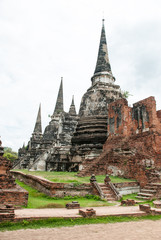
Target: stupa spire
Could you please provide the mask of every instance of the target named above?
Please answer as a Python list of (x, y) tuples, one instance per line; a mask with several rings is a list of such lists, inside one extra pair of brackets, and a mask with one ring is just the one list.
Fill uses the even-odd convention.
[[(97, 82), (101, 78), (94, 78), (101, 75), (106, 75), (106, 78), (105, 78), (100, 81), (104, 82), (108, 82), (115, 81), (115, 80), (112, 74), (109, 58), (108, 53), (106, 38), (104, 22), (106, 20), (102, 19), (102, 27), (100, 41), (99, 47), (97, 60), (95, 69), (94, 74), (94, 75), (91, 80), (92, 80), (93, 83)], [(107, 80), (107, 75), (109, 76)]]
[(104, 18), (102, 21), (102, 26), (100, 42), (98, 54), (96, 66), (94, 74), (100, 72), (104, 72), (106, 71), (111, 73), (111, 68), (108, 55), (107, 45), (105, 31), (104, 22)]
[(58, 94), (56, 103), (55, 107), (54, 114), (59, 114), (59, 113), (64, 111), (63, 102), (63, 78), (61, 78), (61, 81)]
[(39, 108), (36, 121), (34, 129), (34, 132), (32, 133), (37, 133), (42, 134), (42, 130), (41, 119), (41, 105), (40, 103)]
[(74, 94), (72, 97), (72, 102), (69, 110), (69, 114), (72, 115), (76, 115), (76, 111), (74, 101)]

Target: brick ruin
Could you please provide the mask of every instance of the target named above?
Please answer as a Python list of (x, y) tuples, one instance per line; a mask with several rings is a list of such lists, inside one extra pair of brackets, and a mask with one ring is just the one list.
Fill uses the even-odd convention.
[(28, 201), (28, 192), (20, 187), (15, 183), (15, 180), (10, 172), (12, 165), (10, 161), (3, 157), (3, 148), (1, 145), (2, 144), (0, 140), (0, 206), (2, 204), (4, 205), (11, 204), (15, 206), (26, 206)]
[[(137, 179), (143, 187), (149, 180), (154, 181), (160, 181), (160, 177), (159, 172), (161, 168), (161, 111), (156, 111), (156, 103), (154, 97), (150, 97), (143, 100), (133, 104), (133, 107), (129, 107), (126, 99), (120, 99), (110, 104), (109, 103), (108, 122), (107, 128), (109, 136), (103, 147), (103, 151), (101, 155), (92, 162), (89, 159), (84, 162), (83, 170), (80, 173), (81, 176), (86, 175), (90, 175), (91, 173), (100, 174), (110, 174), (120, 176), (127, 178)], [(156, 174), (158, 170), (158, 177), (157, 179)]]

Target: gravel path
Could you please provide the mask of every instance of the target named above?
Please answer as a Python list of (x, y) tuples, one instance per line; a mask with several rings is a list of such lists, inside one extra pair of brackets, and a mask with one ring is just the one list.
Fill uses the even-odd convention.
[(35, 230), (23, 230), (0, 232), (0, 239), (3, 240), (60, 240), (71, 240), (75, 239), (84, 240), (99, 240), (97, 239), (106, 240), (108, 239), (111, 240), (161, 240), (161, 220), (154, 221), (150, 221), (144, 220), (146, 221), (132, 222), (119, 223), (111, 224), (100, 224), (86, 225), (70, 227), (52, 228), (47, 228)]

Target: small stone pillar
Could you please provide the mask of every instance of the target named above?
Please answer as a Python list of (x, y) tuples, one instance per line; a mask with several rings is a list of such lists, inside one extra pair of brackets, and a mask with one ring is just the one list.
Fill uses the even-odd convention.
[(139, 207), (140, 211), (143, 211), (149, 214), (151, 213), (151, 209), (150, 204), (140, 204)]
[(96, 211), (92, 208), (84, 210), (79, 210), (79, 214), (85, 218), (88, 217), (95, 217), (96, 215)]
[(66, 206), (67, 209), (79, 209), (80, 208), (80, 204), (76, 201), (72, 201), (72, 203), (67, 203)]
[(106, 174), (106, 176), (104, 180), (105, 183), (109, 183), (111, 180), (108, 174)]
[(95, 176), (96, 175), (92, 174), (90, 180), (91, 184), (92, 183), (97, 181)]
[(157, 201), (153, 201), (154, 207), (157, 208), (161, 208), (161, 201), (159, 200), (155, 200)]

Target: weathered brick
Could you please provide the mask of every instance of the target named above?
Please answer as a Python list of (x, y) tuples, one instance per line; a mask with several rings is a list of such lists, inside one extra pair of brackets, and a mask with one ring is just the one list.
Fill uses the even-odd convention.
[[(0, 204), (11, 204), (15, 206), (26, 206), (28, 201), (28, 192), (20, 187), (15, 183), (15, 179), (10, 172), (12, 165), (10, 161), (3, 157), (3, 151), (2, 154), (0, 156)], [(6, 214), (6, 217), (9, 221), (10, 216)], [(1, 215), (0, 220), (2, 217)], [(1, 141), (0, 144), (1, 146)]]
[(91, 161), (86, 160), (84, 167), (84, 169), (80, 175), (91, 175), (92, 173), (99, 174), (110, 174), (120, 176), (127, 178), (137, 179), (143, 187), (148, 182), (151, 176), (151, 172), (155, 169), (161, 169), (161, 126), (160, 117), (161, 113), (156, 111), (156, 103), (154, 97), (150, 97), (134, 104), (133, 108), (129, 107), (127, 101), (124, 99), (120, 99), (116, 101), (109, 104), (108, 127), (109, 136), (105, 143), (103, 147), (103, 152), (98, 158)]

